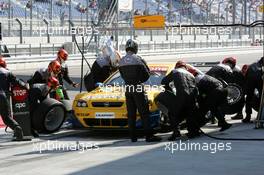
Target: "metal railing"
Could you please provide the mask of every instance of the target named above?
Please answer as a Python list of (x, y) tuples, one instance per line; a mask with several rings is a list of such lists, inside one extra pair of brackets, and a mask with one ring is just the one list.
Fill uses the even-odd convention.
[[(151, 59), (154, 60), (161, 59), (165, 56), (171, 55), (175, 55), (175, 58), (181, 56), (185, 54), (193, 54), (206, 53), (210, 52), (211, 53), (215, 53), (216, 57), (218, 52), (230, 52), (230, 53), (238, 51), (263, 50), (262, 49), (262, 47), (236, 47), (230, 48), (225, 47), (221, 48), (207, 48), (197, 49), (199, 48), (194, 49), (172, 50), (167, 50), (166, 52), (158, 50), (154, 51), (141, 51), (139, 52), (140, 56), (144, 57), (144, 58), (148, 57), (148, 59), (153, 56), (160, 56), (160, 58)], [(43, 55), (41, 56), (33, 56), (29, 57), (25, 56), (15, 57), (6, 58), (6, 62), (7, 61), (10, 68), (15, 69), (23, 69), (28, 68), (32, 69), (33, 67), (37, 67), (43, 63), (47, 63), (55, 59), (53, 58), (55, 57), (48, 55)], [(82, 56), (81, 54), (72, 54), (71, 53), (69, 61), (68, 59), (68, 65), (70, 65), (77, 66), (81, 64), (81, 60)], [(87, 53), (85, 54), (84, 54), (89, 63), (93, 63), (97, 56), (93, 53)], [(122, 55), (126, 54), (123, 50)]]
[(23, 56), (33, 56), (35, 55), (39, 56), (44, 55), (53, 55), (57, 54), (57, 50), (62, 47), (63, 44), (59, 43), (47, 44), (43, 44), (39, 43), (41, 44), (10, 44), (4, 45), (7, 47), (8, 51), (8, 53), (1, 53), (3, 56), (8, 55), (12, 57)]
[[(196, 40), (183, 41), (185, 40), (179, 41), (180, 40), (171, 41), (155, 42), (157, 41), (151, 42), (152, 41), (146, 42), (139, 42), (139, 51), (150, 52), (161, 52), (164, 50), (174, 51), (184, 49), (210, 48), (227, 48), (240, 47), (251, 46), (252, 44), (251, 40), (218, 40), (217, 41), (211, 40), (201, 41)], [(13, 57), (22, 56), (38, 56), (49, 55), (53, 56), (56, 55), (58, 49), (62, 47), (62, 46), (66, 47), (67, 44), (61, 43), (54, 43), (52, 44), (8, 44), (6, 45), (10, 53), (5, 53)], [(95, 55), (97, 50), (96, 44), (94, 42), (89, 48), (89, 50), (85, 50), (85, 53), (89, 53)], [(72, 47), (69, 52), (71, 54), (78, 54), (78, 50), (75, 43), (69, 43)], [(125, 45), (123, 42), (119, 47), (121, 52), (125, 50)], [(79, 46), (83, 46), (80, 43)], [(6, 55), (3, 52), (2, 55)]]

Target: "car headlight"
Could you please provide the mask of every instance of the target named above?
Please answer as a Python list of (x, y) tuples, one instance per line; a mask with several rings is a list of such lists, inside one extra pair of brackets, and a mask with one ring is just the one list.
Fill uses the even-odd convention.
[(77, 103), (77, 107), (88, 107), (88, 106), (87, 102), (82, 100), (78, 100)]

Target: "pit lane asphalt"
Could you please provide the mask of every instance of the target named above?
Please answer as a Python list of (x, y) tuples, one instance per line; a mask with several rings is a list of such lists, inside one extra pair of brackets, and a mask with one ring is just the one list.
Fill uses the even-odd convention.
[[(4, 174), (94, 174), (98, 175), (105, 174), (127, 174), (131, 175), (148, 174), (196, 174), (234, 174), (241, 175), (245, 174), (263, 175), (263, 163), (264, 159), (263, 154), (264, 149), (263, 142), (230, 141), (232, 149), (228, 151), (217, 151), (215, 154), (205, 150), (182, 150), (174, 151), (166, 149), (166, 145), (172, 144), (166, 140), (170, 134), (160, 134), (163, 138), (163, 142), (150, 144), (141, 139), (136, 143), (130, 143), (126, 132), (119, 133), (115, 133), (108, 131), (103, 132), (75, 131), (66, 136), (49, 138), (42, 137), (29, 143), (13, 143), (7, 141), (11, 136), (11, 134), (3, 134), (2, 129), (0, 137), (3, 142), (0, 141), (0, 173)], [(254, 124), (241, 124), (240, 121), (233, 121), (234, 125), (232, 128), (222, 133), (218, 133), (218, 128), (214, 125), (209, 125), (203, 128), (207, 132), (211, 132), (214, 136), (225, 137), (256, 138), (264, 138), (263, 130), (254, 130)], [(262, 56), (262, 52), (256, 53), (245, 53), (241, 54), (235, 54), (227, 53), (226, 56), (238, 56), (238, 65), (248, 64), (254, 62)], [(225, 55), (207, 55), (186, 56), (183, 60), (188, 61), (220, 61)], [(145, 59), (150, 63), (161, 62), (170, 62), (174, 63), (181, 55), (177, 56), (169, 55), (162, 58), (154, 57)], [(198, 143), (202, 144), (206, 143), (213, 145), (220, 142), (226, 144), (230, 142), (217, 141), (203, 136), (183, 143)], [(75, 81), (79, 82), (80, 67), (70, 66), (70, 74), (74, 77)], [(23, 78), (27, 78), (29, 75), (33, 74), (34, 70), (27, 70), (25, 71), (13, 72)], [(72, 99), (78, 92), (78, 89), (70, 89), (70, 95)], [(48, 145), (56, 146), (56, 143), (60, 144), (60, 149), (56, 148), (48, 149)], [(89, 147), (82, 149), (86, 146), (96, 145), (99, 146), (99, 150)], [(76, 145), (83, 145), (77, 149), (74, 149)], [(180, 144), (179, 140), (173, 144)], [(44, 148), (41, 152), (39, 148)], [(68, 146), (72, 146), (71, 150)]]

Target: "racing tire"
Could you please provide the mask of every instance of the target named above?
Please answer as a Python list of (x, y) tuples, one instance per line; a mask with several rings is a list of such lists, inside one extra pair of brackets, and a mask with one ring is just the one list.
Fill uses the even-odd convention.
[(229, 83), (227, 87), (228, 91), (227, 103), (221, 106), (221, 110), (223, 113), (228, 115), (235, 114), (242, 111), (243, 108), (245, 103), (244, 93), (241, 87), (237, 84), (231, 83), (230, 85)]
[(64, 105), (60, 102), (54, 99), (50, 98), (46, 98), (46, 99), (42, 101), (33, 113), (32, 121), (32, 125), (33, 129), (34, 129), (40, 133), (44, 133), (48, 134), (53, 133), (59, 130), (63, 123), (65, 119), (66, 115), (66, 111)]

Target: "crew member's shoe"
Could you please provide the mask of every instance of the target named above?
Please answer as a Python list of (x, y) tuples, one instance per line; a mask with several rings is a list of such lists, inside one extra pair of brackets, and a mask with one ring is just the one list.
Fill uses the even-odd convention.
[(190, 139), (197, 137), (199, 137), (201, 134), (199, 131), (197, 132), (190, 132), (186, 133), (186, 136)]
[(31, 131), (32, 135), (34, 138), (38, 138), (39, 136), (38, 132), (36, 130), (32, 129)]
[(187, 128), (187, 123), (186, 122), (182, 122), (179, 126), (180, 130), (183, 130)]
[(170, 137), (167, 139), (170, 141), (174, 141), (180, 138), (181, 136), (181, 134), (179, 130), (175, 131), (174, 131)]
[(224, 131), (228, 129), (233, 125), (226, 122), (225, 122), (219, 126), (221, 127), (220, 132)]
[(146, 138), (146, 142), (159, 142), (163, 139), (162, 138), (157, 136), (151, 135), (152, 136), (147, 136)]
[(130, 138), (131, 142), (137, 142), (137, 137), (132, 137)]
[(210, 119), (211, 124), (216, 124), (216, 119), (213, 115)]
[(251, 115), (246, 115), (245, 119), (242, 120), (243, 123), (250, 123), (251, 121)]
[(16, 126), (14, 130), (14, 140), (17, 141), (22, 141), (23, 139), (23, 131), (21, 127), (20, 126)]
[(233, 120), (238, 120), (243, 119), (243, 114), (241, 113), (236, 113), (238, 114), (230, 118)]

